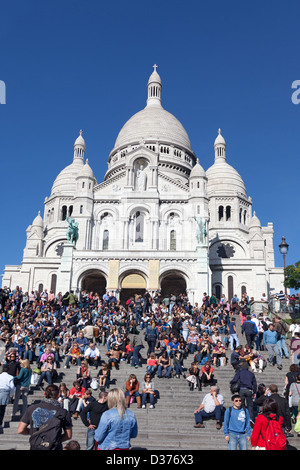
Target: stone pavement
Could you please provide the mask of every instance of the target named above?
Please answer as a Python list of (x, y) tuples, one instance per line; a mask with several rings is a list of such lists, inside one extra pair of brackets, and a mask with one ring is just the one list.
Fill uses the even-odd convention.
[[(214, 420), (206, 421), (205, 429), (194, 429), (194, 410), (198, 407), (204, 396), (209, 391), (209, 387), (204, 388), (201, 392), (197, 390), (190, 392), (187, 381), (183, 378), (159, 379), (155, 377), (154, 382), (160, 396), (154, 409), (149, 409), (149, 405), (144, 409), (137, 409), (136, 403), (131, 404), (131, 409), (136, 415), (139, 430), (137, 438), (132, 440), (131, 444), (134, 449), (142, 449), (167, 451), (168, 450), (226, 450), (227, 446), (224, 437), (223, 430), (216, 430), (216, 424)], [(19, 415), (16, 421), (11, 421), (12, 405), (7, 405), (4, 421), (3, 431), (0, 435), (0, 450), (28, 450), (28, 436), (21, 436), (17, 434)], [(280, 372), (276, 367), (267, 367), (262, 374), (256, 374), (257, 383), (263, 383), (267, 385), (273, 383), (277, 384), (280, 394), (283, 388), (285, 376), (291, 363), (288, 359), (283, 359), (283, 368)], [(225, 407), (231, 406), (231, 393), (229, 387), (229, 383), (234, 374), (232, 367), (229, 365), (215, 368), (214, 373), (216, 381), (225, 400)], [(119, 371), (113, 368), (112, 377), (114, 383), (111, 388), (115, 386), (124, 389), (125, 383), (130, 373), (135, 373), (139, 381), (143, 380), (146, 368), (145, 364), (140, 368), (136, 369), (124, 362), (121, 362)], [(78, 440), (83, 451), (86, 447), (86, 429), (79, 417), (78, 421), (73, 419), (73, 439)], [(63, 369), (63, 362), (59, 371), (61, 380), (70, 388), (76, 377), (77, 366), (73, 366), (69, 369)], [(43, 398), (43, 391), (32, 388), (29, 397), (29, 405)], [(289, 438), (289, 444), (295, 449), (300, 449), (300, 440), (295, 433), (293, 438)], [(107, 351), (105, 346), (100, 345), (102, 359)], [(189, 356), (184, 365), (189, 368), (193, 356)], [(245, 345), (245, 338), (239, 334), (241, 344)], [(147, 348), (141, 351), (145, 362)], [(227, 352), (227, 357), (230, 358), (230, 348)], [(93, 396), (98, 397), (98, 390)], [(92, 376), (96, 376), (96, 370)]]

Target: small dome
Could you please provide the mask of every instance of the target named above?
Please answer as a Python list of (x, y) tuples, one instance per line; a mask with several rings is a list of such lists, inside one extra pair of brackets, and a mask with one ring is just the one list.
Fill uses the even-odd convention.
[(33, 221), (32, 226), (37, 227), (43, 228), (44, 227), (43, 220), (40, 214), (40, 210), (38, 213), (38, 214)]
[(78, 176), (76, 177), (78, 178), (83, 177), (87, 177), (95, 180), (96, 181), (92, 168), (90, 167), (88, 159), (87, 159), (85, 164), (83, 166), (82, 170)]
[(155, 64), (154, 66), (154, 70), (150, 76), (148, 81), (148, 85), (154, 82), (157, 83), (161, 84), (161, 79), (157, 71), (156, 70), (157, 66)]
[(73, 195), (76, 191), (76, 179), (82, 172), (84, 165), (82, 158), (74, 158), (73, 162), (62, 170), (56, 178), (53, 184), (51, 191), (51, 195), (56, 194)]
[(230, 165), (225, 161), (217, 161), (205, 172), (208, 179), (207, 190), (209, 196), (219, 194), (225, 195), (230, 194), (241, 194), (246, 198), (246, 188), (243, 180), (237, 171)]
[(249, 223), (249, 229), (261, 229), (261, 225), (260, 221), (256, 215), (256, 212), (254, 212), (252, 217)]
[(215, 138), (214, 146), (218, 145), (219, 144), (227, 145), (226, 144), (224, 137), (221, 134), (221, 129), (218, 130), (218, 135), (216, 139)]
[(195, 165), (192, 169), (190, 174), (190, 178), (205, 177), (206, 175), (204, 170), (200, 164), (199, 165), (199, 160), (197, 157), (197, 161)]

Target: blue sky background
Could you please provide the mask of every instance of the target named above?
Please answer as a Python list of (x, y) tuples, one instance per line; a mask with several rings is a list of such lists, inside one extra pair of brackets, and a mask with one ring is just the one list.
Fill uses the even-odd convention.
[(193, 149), (205, 170), (214, 162), (213, 145), (219, 126), (227, 144), (227, 160), (242, 176), (253, 202), (253, 208), (263, 225), (273, 221), (276, 266), (283, 266), (278, 247), (283, 234), (290, 246), (286, 264), (292, 264), (300, 259), (298, 240), (300, 227), (299, 206), (300, 105), (292, 104), (292, 82), (300, 79), (299, 45), (300, 41), (298, 1), (213, 1), (147, 1), (45, 0), (17, 0), (1, 4), (0, 52), (0, 79), (6, 83), (6, 105), (0, 105), (1, 198), (0, 265), (2, 274), (6, 264), (21, 264), (26, 238), (26, 230), (40, 210), (43, 215), (45, 197), (49, 195), (56, 176), (73, 159), (73, 144), (81, 128), (87, 145), (86, 155), (98, 181), (102, 181), (107, 168), (107, 159), (120, 129), (129, 118), (146, 105), (148, 79), (156, 62), (163, 83), (162, 106), (176, 116), (187, 130)]

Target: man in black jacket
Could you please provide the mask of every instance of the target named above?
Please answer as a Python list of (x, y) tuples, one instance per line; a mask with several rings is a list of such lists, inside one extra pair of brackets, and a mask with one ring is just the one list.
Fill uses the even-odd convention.
[(277, 385), (273, 384), (272, 383), (269, 387), (270, 393), (271, 391), (271, 396), (278, 404), (278, 414), (283, 417), (283, 427), (285, 431), (286, 437), (293, 437), (293, 434), (291, 432), (292, 427), (290, 410), (289, 409), (288, 400), (284, 397), (280, 396), (278, 393), (278, 389)]
[(94, 400), (84, 407), (80, 414), (81, 419), (84, 425), (88, 428), (87, 435), (86, 450), (94, 450), (95, 442), (94, 437), (95, 431), (99, 424), (101, 417), (104, 412), (108, 410), (107, 400), (108, 394), (107, 392), (101, 391), (99, 395), (99, 400)]
[(241, 331), (242, 335), (245, 334), (246, 340), (250, 348), (252, 348), (252, 346), (255, 340), (255, 337), (258, 332), (256, 325), (252, 320), (251, 322), (251, 316), (247, 316), (246, 319), (241, 328)]
[(242, 399), (242, 407), (245, 407), (249, 410), (250, 419), (254, 424), (254, 413), (253, 400), (255, 399), (257, 390), (257, 384), (255, 376), (252, 372), (248, 370), (249, 366), (247, 362), (241, 365), (240, 370), (238, 370), (233, 378), (229, 384), (233, 384), (240, 381), (240, 388), (239, 392), (238, 392)]

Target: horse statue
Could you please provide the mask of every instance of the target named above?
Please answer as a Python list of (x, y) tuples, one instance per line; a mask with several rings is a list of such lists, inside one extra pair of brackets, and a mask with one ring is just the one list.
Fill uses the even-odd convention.
[(67, 235), (67, 240), (70, 242), (75, 244), (75, 247), (78, 239), (78, 234), (79, 230), (78, 229), (78, 225), (73, 218), (68, 218), (66, 219), (69, 225), (68, 224)]

